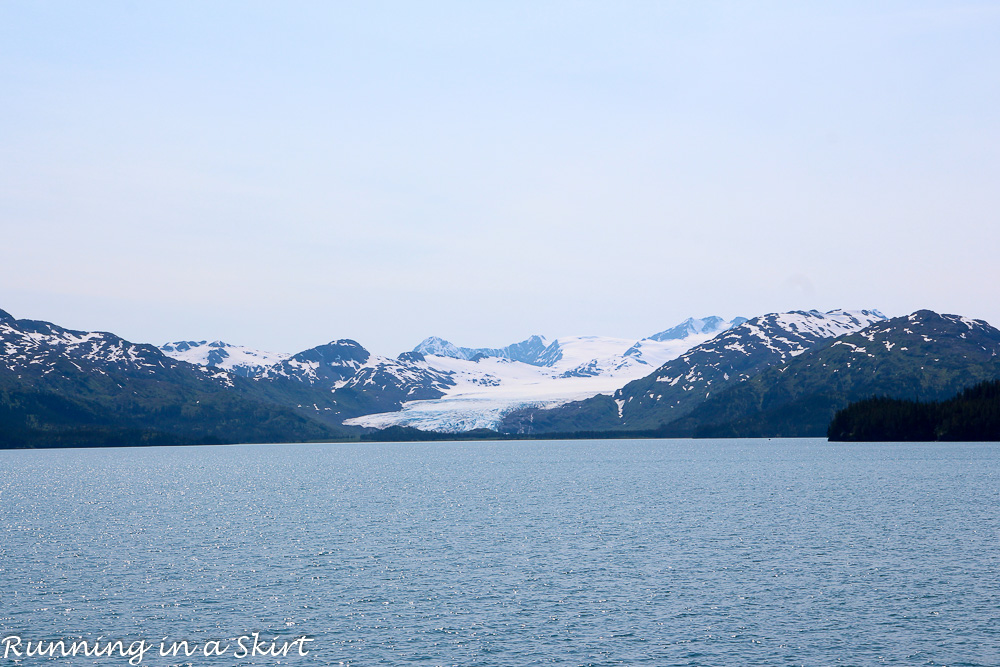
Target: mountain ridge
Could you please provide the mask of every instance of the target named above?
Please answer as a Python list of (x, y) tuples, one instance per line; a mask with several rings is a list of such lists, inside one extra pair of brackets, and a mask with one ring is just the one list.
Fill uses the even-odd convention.
[[(284, 441), (358, 436), (374, 428), (416, 428), (444, 433), (490, 430), (532, 436), (554, 433), (641, 433), (669, 437), (823, 435), (832, 414), (847, 402), (877, 393), (917, 400), (942, 400), (973, 381), (1000, 378), (1000, 332), (984, 321), (925, 310), (891, 320), (875, 310), (792, 311), (726, 321), (716, 317), (687, 320), (639, 341), (598, 336), (532, 337), (504, 348), (462, 348), (432, 337), (394, 358), (372, 354), (354, 339), (337, 339), (295, 354), (265, 353), (219, 341), (179, 341), (159, 347), (125, 340), (112, 333), (77, 331), (39, 320), (18, 320), (0, 309), (0, 447), (98, 444)], [(176, 357), (197, 356), (197, 365)]]
[(1000, 331), (983, 321), (921, 309), (909, 315), (878, 322), (856, 333), (838, 338), (829, 345), (815, 349), (784, 364), (777, 365), (745, 383), (700, 405), (687, 416), (664, 429), (664, 433), (674, 436), (727, 437), (772, 437), (784, 435), (823, 436), (836, 412), (851, 402), (879, 395), (914, 401), (941, 401), (951, 397), (971, 384), (1000, 377)]
[(516, 433), (565, 432), (576, 430), (642, 430), (658, 428), (661, 424), (678, 419), (727, 383), (745, 380), (769, 365), (802, 353), (811, 346), (841, 334), (860, 330), (863, 326), (886, 317), (877, 310), (846, 311), (837, 309), (822, 313), (818, 311), (792, 311), (758, 316), (728, 329), (661, 366), (652, 373), (629, 383), (607, 398), (600, 396), (548, 410), (534, 409), (508, 414), (500, 427), (502, 431)]
[(166, 356), (152, 344), (133, 343), (108, 332), (90, 332), (67, 329), (51, 323), (34, 320), (18, 320), (7, 314), (0, 322), (0, 446), (26, 446), (99, 445), (123, 440), (125, 433), (139, 441), (163, 444), (186, 444), (196, 442), (222, 442), (328, 438), (345, 429), (320, 425), (266, 399), (246, 380), (222, 370), (195, 365)]
[[(281, 354), (278, 362), (264, 368), (228, 365), (229, 371), (252, 370), (246, 374), (273, 400), (305, 411), (314, 402), (290, 386), (300, 382), (317, 391), (312, 416), (332, 425), (343, 421), (352, 426), (405, 425), (420, 423), (423, 427), (440, 429), (495, 428), (501, 415), (516, 405), (550, 405), (613, 390), (626, 380), (645, 374), (650, 366), (676, 355), (701, 340), (746, 318), (727, 321), (717, 316), (698, 320), (690, 318), (673, 329), (689, 329), (682, 336), (656, 341), (649, 337), (638, 341), (600, 336), (568, 336), (550, 340), (537, 335), (501, 348), (462, 348), (436, 336), (427, 338), (410, 351), (393, 358), (372, 354), (353, 339), (339, 339), (292, 355)], [(161, 347), (165, 354), (213, 366), (212, 350), (238, 350), (243, 359), (260, 352), (218, 341), (211, 344), (171, 343)], [(433, 419), (423, 415), (411, 416), (411, 408), (424, 409), (432, 401), (438, 413)], [(281, 388), (268, 386), (283, 379), (288, 382)], [(442, 406), (454, 408), (454, 414), (442, 413)]]

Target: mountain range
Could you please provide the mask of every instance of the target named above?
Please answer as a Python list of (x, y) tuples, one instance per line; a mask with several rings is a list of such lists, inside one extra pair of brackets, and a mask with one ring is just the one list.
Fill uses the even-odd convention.
[(859, 331), (886, 318), (877, 310), (844, 311), (834, 310), (826, 313), (807, 311), (768, 314), (745, 321), (698, 345), (662, 365), (654, 372), (625, 385), (610, 396), (601, 395), (548, 410), (525, 410), (507, 415), (501, 428), (505, 431), (523, 433), (566, 432), (581, 430), (649, 430), (683, 417), (701, 403), (729, 387), (745, 381), (772, 365), (803, 354), (806, 350), (838, 337)]
[(982, 381), (1000, 378), (1000, 332), (984, 321), (920, 310), (910, 315), (875, 323), (861, 331), (838, 338), (785, 362), (773, 366), (728, 391), (702, 403), (685, 418), (675, 422), (664, 431), (670, 435), (695, 435), (699, 437), (824, 436), (835, 413), (851, 402), (874, 396), (883, 396), (920, 401), (938, 401), (950, 398), (961, 390)]
[(527, 410), (508, 414), (500, 430), (517, 433), (542, 433), (592, 431), (646, 431), (669, 437), (749, 437), (824, 436), (835, 412), (853, 401), (877, 395), (918, 400), (941, 400), (976, 382), (1000, 377), (1000, 332), (984, 321), (920, 310), (908, 316), (886, 319), (878, 311), (785, 313), (762, 316), (733, 329), (663, 365), (653, 374), (628, 384), (610, 396), (597, 396), (550, 410)]
[(172, 359), (152, 345), (131, 343), (111, 333), (73, 331), (47, 322), (14, 319), (9, 313), (0, 310), (0, 447), (138, 444), (173, 444), (325, 438), (335, 430), (298, 414), (264, 395), (253, 382), (228, 372)]
[(693, 318), (639, 340), (593, 336), (549, 338), (537, 335), (501, 348), (465, 348), (433, 336), (394, 358), (372, 354), (356, 341), (341, 338), (294, 354), (266, 352), (219, 341), (177, 341), (160, 346), (132, 343), (110, 333), (72, 331), (51, 323), (17, 319), (0, 310), (0, 447), (73, 445), (293, 441), (355, 437), (372, 429), (413, 427), (427, 431), (454, 432), (489, 429), (519, 437), (587, 432), (611, 435), (718, 436), (824, 435), (832, 414), (852, 400), (877, 395), (938, 401), (974, 382), (1000, 377), (1000, 332), (983, 321), (925, 311), (889, 320), (876, 310), (772, 313), (751, 319)]
[[(249, 371), (253, 364), (243, 360), (280, 359), (271, 366), (251, 372), (248, 376), (263, 383), (281, 376), (334, 392), (341, 407), (333, 412), (346, 418), (345, 425), (369, 428), (407, 426), (430, 430), (455, 432), (483, 428), (496, 429), (507, 412), (527, 407), (549, 407), (616, 389), (629, 380), (642, 377), (667, 360), (729, 328), (746, 322), (745, 317), (727, 321), (717, 316), (701, 319), (691, 318), (671, 328), (639, 340), (597, 336), (571, 336), (550, 340), (538, 334), (503, 348), (462, 348), (438, 337), (428, 337), (412, 349), (393, 358), (371, 355), (354, 341), (338, 341), (289, 356), (238, 348), (219, 342), (184, 346), (174, 343), (160, 347), (166, 355), (211, 367), (230, 368), (240, 362), (242, 371)], [(226, 358), (218, 358), (219, 349), (233, 350)]]

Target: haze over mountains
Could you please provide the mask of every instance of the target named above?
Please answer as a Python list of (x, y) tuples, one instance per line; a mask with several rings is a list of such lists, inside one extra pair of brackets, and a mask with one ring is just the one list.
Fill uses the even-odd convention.
[(316, 440), (349, 437), (377, 428), (405, 426), (450, 433), (485, 428), (519, 436), (562, 433), (651, 434), (669, 436), (822, 435), (834, 411), (852, 401), (875, 394), (929, 400), (947, 397), (973, 382), (1000, 377), (1000, 332), (985, 322), (924, 311), (889, 320), (876, 310), (774, 313), (750, 319), (694, 318), (637, 341), (603, 336), (572, 336), (550, 340), (538, 335), (502, 348), (468, 348), (431, 336), (395, 358), (373, 355), (356, 341), (341, 339), (293, 354), (259, 351), (220, 341), (180, 341), (158, 347), (132, 343), (108, 333), (71, 331), (50, 323), (16, 319), (0, 310), (0, 445), (8, 446)]

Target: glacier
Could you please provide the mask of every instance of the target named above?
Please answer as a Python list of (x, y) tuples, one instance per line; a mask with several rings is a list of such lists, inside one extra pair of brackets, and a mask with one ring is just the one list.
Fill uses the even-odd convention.
[[(404, 402), (400, 411), (370, 414), (345, 420), (343, 424), (373, 428), (404, 426), (443, 432), (458, 432), (481, 428), (496, 428), (507, 413), (526, 407), (552, 407), (602, 394), (610, 394), (632, 380), (648, 375), (664, 363), (709, 340), (721, 332), (746, 321), (743, 317), (728, 321), (716, 317), (703, 320), (690, 319), (668, 331), (678, 330), (676, 336), (655, 335), (639, 340), (599, 336), (571, 336), (554, 339), (527, 361), (512, 360), (509, 356), (483, 356), (487, 348), (460, 348), (439, 338), (427, 339), (416, 348), (424, 359), (415, 362), (450, 376), (454, 383), (440, 398)], [(541, 336), (535, 336), (525, 342), (546, 341)]]

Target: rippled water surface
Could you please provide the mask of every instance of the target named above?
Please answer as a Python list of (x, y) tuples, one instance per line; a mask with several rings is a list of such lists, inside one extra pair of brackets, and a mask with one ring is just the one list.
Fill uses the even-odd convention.
[[(311, 637), (307, 657), (245, 659), (224, 658), (146, 658), (144, 664), (669, 665), (1000, 665), (1000, 447), (989, 444), (831, 444), (819, 440), (643, 441), (294, 445), (0, 452), (0, 635), (36, 639), (188, 640), (196, 645), (260, 631), (265, 639)], [(58, 658), (58, 664), (127, 665), (126, 658)]]

